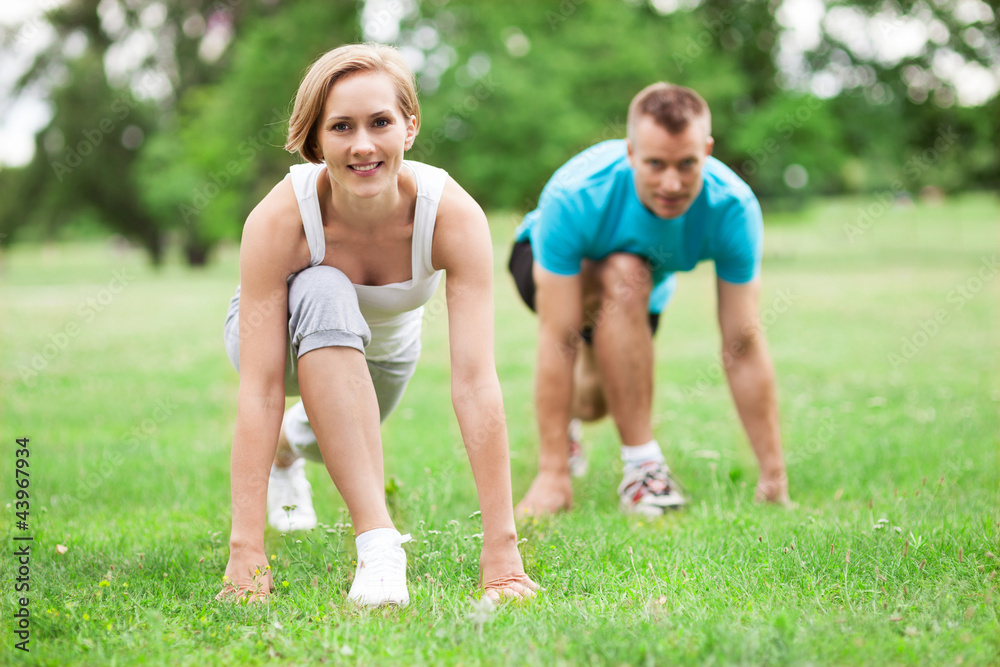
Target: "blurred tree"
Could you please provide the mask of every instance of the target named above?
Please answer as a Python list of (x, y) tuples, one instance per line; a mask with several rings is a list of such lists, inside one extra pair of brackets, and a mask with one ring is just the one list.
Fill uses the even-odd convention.
[(420, 73), (425, 124), (410, 157), (431, 161), (450, 170), (484, 206), (530, 208), (551, 173), (576, 152), (598, 141), (624, 137), (628, 103), (640, 88), (663, 79), (698, 89), (712, 107), (718, 155), (730, 163), (744, 161), (737, 144), (726, 143), (738, 116), (735, 109), (764, 103), (777, 92), (768, 41), (754, 39), (760, 33), (774, 34), (776, 27), (766, 4), (705, 2), (695, 11), (660, 12), (650, 3), (597, 0), (540, 4), (532, 2), (476, 3), (471, 0), (456, 0), (425, 5), (422, 15), (408, 24), (400, 40), (410, 48), (421, 48), (425, 64)]
[(967, 0), (957, 3), (893, 0), (829, 0), (818, 6), (817, 41), (795, 51), (792, 37), (801, 27), (790, 0), (736, 3), (720, 0), (508, 0), (503, 3), (450, 0), (370, 0), (333, 3), (319, 0), (70, 0), (47, 14), (56, 36), (37, 56), (19, 86), (47, 88), (55, 110), (50, 124), (38, 135), (35, 160), (26, 169), (1, 171), (0, 234), (28, 224), (52, 229), (81, 217), (96, 218), (146, 247), (155, 262), (163, 255), (165, 233), (179, 236), (191, 263), (204, 262), (219, 239), (238, 238), (245, 216), (296, 159), (282, 151), (294, 89), (308, 65), (327, 49), (368, 36), (397, 43), (418, 74), (423, 112), (422, 131), (408, 157), (445, 167), (487, 208), (530, 209), (550, 174), (575, 153), (601, 140), (624, 137), (628, 101), (643, 86), (662, 79), (696, 88), (712, 106), (716, 156), (738, 171), (763, 199), (849, 191), (908, 190), (931, 184), (948, 188), (995, 187), (1000, 180), (1000, 99), (996, 94), (1000, 58), (995, 3)]
[(283, 150), (292, 101), (301, 77), (316, 58), (337, 45), (360, 40), (358, 9), (356, 3), (331, 3), (325, 0), (299, 0), (284, 3), (279, 11), (258, 13), (246, 21), (240, 41), (234, 45), (226, 77), (216, 83), (188, 89), (158, 135), (149, 142), (137, 167), (144, 200), (165, 226), (185, 229), (190, 256), (198, 253), (201, 258), (222, 238), (239, 238), (246, 216), (267, 192), (287, 173), (288, 167), (298, 159)]
[[(33, 89), (45, 91), (55, 111), (49, 123), (37, 136), (34, 160), (19, 174), (18, 206), (1, 208), (0, 228), (9, 233), (29, 223), (54, 228), (96, 211), (109, 227), (145, 247), (154, 263), (161, 262), (164, 250), (163, 222), (145, 205), (133, 167), (144, 141), (157, 132), (184, 90), (216, 79), (224, 69), (226, 49), (250, 3), (218, 3), (213, 0), (70, 0), (49, 10), (44, 18), (54, 35), (35, 55), (32, 63), (18, 81), (13, 94)], [(18, 32), (4, 33), (2, 48), (17, 49)]]
[(960, 2), (924, 2), (920, 0), (826, 0), (817, 43), (805, 51), (798, 75), (785, 83), (792, 86), (819, 88), (829, 97), (845, 137), (845, 147), (851, 155), (849, 185), (863, 189), (914, 189), (930, 184), (952, 189), (979, 188), (996, 189), (1000, 181), (1000, 95), (1000, 30), (997, 1), (967, 0)]
[[(764, 198), (895, 188), (902, 190), (932, 182), (953, 187), (995, 187), (1000, 161), (995, 137), (1000, 123), (995, 73), (998, 69), (997, 24), (985, 2), (970, 0), (961, 4), (881, 1), (831, 2), (822, 7), (819, 45), (800, 54), (800, 64), (789, 50), (789, 34), (800, 27), (782, 12), (793, 3), (774, 0), (757, 2), (582, 0), (542, 3), (512, 1), (497, 5), (461, 0), (427, 2), (406, 24), (399, 42), (419, 55), (426, 122), (412, 157), (432, 160), (451, 171), (486, 205), (529, 209), (549, 174), (572, 154), (596, 141), (623, 135), (627, 102), (638, 89), (655, 80), (666, 80), (694, 87), (712, 106), (716, 156), (731, 166)], [(975, 75), (994, 93), (984, 106), (976, 106), (975, 88), (961, 78)], [(891, 59), (886, 50), (905, 48), (913, 52)], [(965, 68), (948, 78), (949, 68)]]
[(32, 204), (22, 209), (23, 216), (16, 222), (42, 226), (50, 232), (83, 216), (95, 216), (103, 220), (108, 227), (145, 247), (154, 263), (160, 261), (164, 249), (162, 235), (156, 222), (138, 199), (134, 173), (131, 168), (135, 158), (135, 150), (155, 124), (155, 106), (132, 97), (130, 92), (112, 89), (105, 78), (103, 64), (95, 53), (87, 53), (65, 65), (67, 78), (74, 84), (58, 87), (52, 98), (55, 113), (47, 130), (37, 140), (35, 160), (21, 173), (21, 200)]

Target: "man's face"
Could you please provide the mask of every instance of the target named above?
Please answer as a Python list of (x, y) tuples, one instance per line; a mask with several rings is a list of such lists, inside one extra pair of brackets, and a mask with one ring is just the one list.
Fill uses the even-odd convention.
[(714, 142), (707, 134), (706, 123), (702, 120), (692, 121), (680, 134), (672, 134), (656, 123), (652, 116), (643, 114), (636, 120), (632, 135), (627, 141), (629, 160), (634, 170), (636, 191), (641, 202), (650, 212), (661, 218), (675, 218), (684, 214), (699, 195), (703, 184), (702, 171), (707, 157), (711, 154)]

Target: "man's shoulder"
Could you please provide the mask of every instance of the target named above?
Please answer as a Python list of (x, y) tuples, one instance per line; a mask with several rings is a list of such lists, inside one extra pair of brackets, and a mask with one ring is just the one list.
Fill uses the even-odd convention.
[(598, 143), (575, 155), (554, 173), (546, 184), (536, 208), (527, 214), (515, 234), (519, 241), (534, 235), (531, 230), (540, 226), (551, 229), (556, 226), (562, 229), (560, 233), (578, 237), (585, 234), (585, 228), (589, 228), (605, 217), (605, 212), (609, 202), (622, 198), (614, 196), (626, 183), (630, 183), (630, 171), (625, 140), (611, 140)]
[(625, 140), (609, 140), (597, 144), (588, 148), (574, 156), (555, 172), (546, 187), (552, 194), (565, 198), (572, 198), (606, 188), (614, 184), (622, 170), (629, 168)]
[(735, 172), (724, 163), (713, 156), (708, 156), (703, 170), (704, 186), (708, 195), (708, 205), (713, 208), (719, 207), (724, 208), (735, 205), (742, 206), (758, 206), (757, 198), (748, 184)]

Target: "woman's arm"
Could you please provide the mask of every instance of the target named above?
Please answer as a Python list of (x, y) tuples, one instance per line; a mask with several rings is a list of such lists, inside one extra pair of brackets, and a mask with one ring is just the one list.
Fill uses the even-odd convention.
[(297, 208), (289, 208), (296, 203), (288, 180), (279, 184), (249, 216), (244, 229), (240, 250), (239, 359), (240, 378), (237, 415), (231, 462), (232, 526), (230, 541), (230, 558), (226, 570), (227, 586), (222, 593), (250, 591), (252, 599), (265, 595), (273, 586), (264, 549), (264, 534), (266, 519), (266, 495), (270, 469), (274, 457), (285, 401), (284, 380), (287, 351), (287, 277), (308, 265), (308, 247), (303, 257), (304, 234)]
[(517, 536), (513, 510), (508, 442), (502, 395), (494, 362), (494, 335), (492, 243), (486, 218), (479, 205), (450, 178), (442, 196), (435, 232), (432, 257), (433, 265), (446, 271), (446, 294), (448, 310), (452, 387), (452, 400), (477, 487), (483, 525), (484, 541), (480, 564), (482, 581), (490, 597), (528, 595), (538, 586), (525, 575), (517, 546)]

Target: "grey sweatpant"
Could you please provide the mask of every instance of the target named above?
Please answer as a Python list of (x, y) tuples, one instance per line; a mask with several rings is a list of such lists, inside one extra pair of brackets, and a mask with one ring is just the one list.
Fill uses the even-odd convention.
[[(288, 356), (286, 360), (285, 391), (287, 396), (299, 396), (297, 368), (299, 358), (308, 352), (323, 347), (351, 347), (363, 352), (370, 340), (370, 330), (360, 310), (355, 289), (345, 274), (334, 267), (320, 265), (305, 269), (290, 278), (288, 289)], [(418, 362), (421, 347), (419, 336), (392, 360), (366, 361), (376, 393), (381, 421), (385, 421), (398, 404)], [(317, 461), (322, 458), (302, 400), (287, 410), (285, 421), (285, 434), (294, 450), (301, 456)], [(231, 363), (239, 372), (239, 313), (240, 291), (239, 286), (230, 302), (224, 326), (225, 347)], [(330, 382), (336, 382), (337, 378), (331, 377)]]

